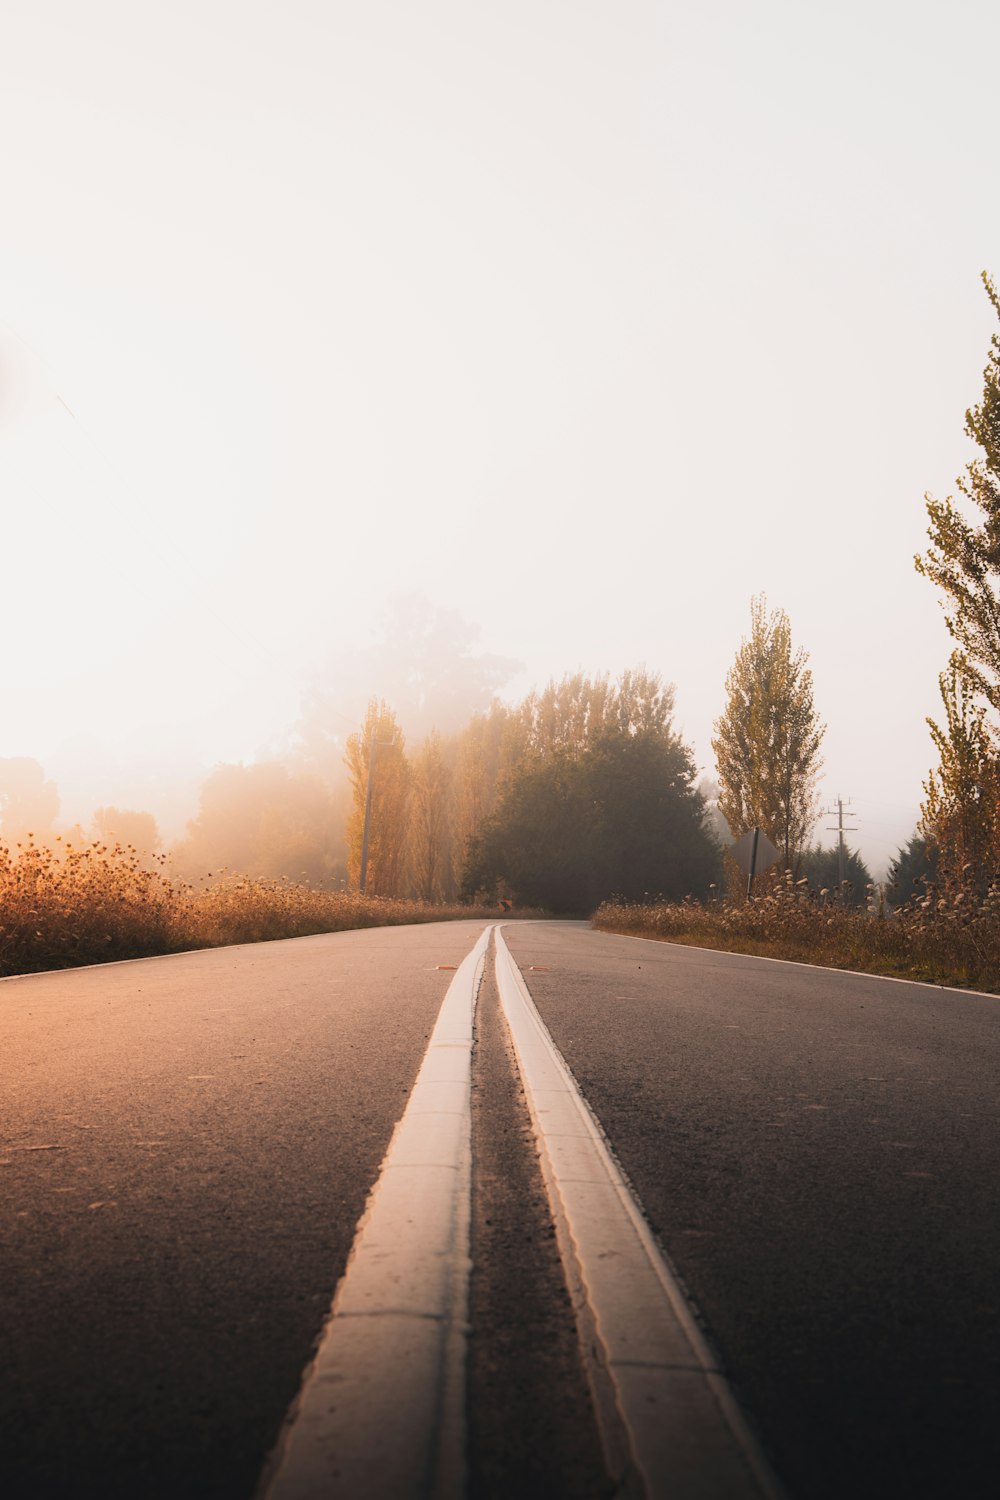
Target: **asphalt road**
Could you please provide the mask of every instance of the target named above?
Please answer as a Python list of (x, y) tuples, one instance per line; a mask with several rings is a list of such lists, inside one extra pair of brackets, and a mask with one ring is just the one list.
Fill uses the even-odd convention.
[(8, 1500), (249, 1497), (299, 1381), (350, 1248), (359, 1216), (411, 1087), (452, 973), (483, 928), (479, 922), (334, 934), (0, 982), (0, 1492)]
[[(161, 1495), (249, 1500), (314, 1344), (395, 1124), (404, 1108), (454, 967), (473, 946), (480, 922), (339, 934), (0, 982), (0, 1493), (12, 1500), (120, 1500)], [(539, 1007), (690, 1294), (772, 1462), (794, 1500), (992, 1498), (1000, 1471), (1000, 1089), (996, 1074), (1000, 1000), (593, 933), (581, 924), (507, 924), (506, 937)], [(607, 1492), (522, 1096), (490, 980), (482, 987), (473, 1073), (473, 1258), (469, 1384), (470, 1500), (503, 1495), (594, 1498)]]
[(997, 1072), (1000, 1000), (596, 933), (574, 923), (507, 927), (508, 942), (547, 1024), (606, 1132), (656, 1231), (687, 1287), (778, 1472), (795, 1500), (992, 1498), (1000, 1486), (1000, 1083)]

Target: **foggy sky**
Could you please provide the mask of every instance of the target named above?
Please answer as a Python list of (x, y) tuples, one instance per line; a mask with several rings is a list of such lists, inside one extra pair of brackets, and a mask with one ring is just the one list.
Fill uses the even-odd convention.
[(341, 661), (345, 729), (358, 710), (346, 663), (370, 650), (392, 598), (415, 594), (480, 629), (475, 649), (522, 664), (501, 690), (513, 699), (553, 675), (646, 665), (677, 685), (677, 721), (711, 775), (710, 734), (755, 592), (789, 613), (795, 642), (810, 651), (818, 707), (827, 724), (825, 798), (853, 797), (860, 849), (876, 864), (911, 832), (933, 751), (925, 723), (949, 649), (934, 591), (911, 567), (927, 532), (922, 493), (948, 494), (968, 456), (963, 410), (978, 399), (993, 315), (977, 276), (1000, 271), (1000, 200), (994, 179), (994, 67), (1000, 19), (990, 3), (801, 5), (552, 3), (285, 3), (3, 0), (0, 54), (0, 484), (7, 635), (0, 755), (37, 757), (73, 819), (112, 799), (178, 818), (208, 766), (288, 748), (306, 691)]

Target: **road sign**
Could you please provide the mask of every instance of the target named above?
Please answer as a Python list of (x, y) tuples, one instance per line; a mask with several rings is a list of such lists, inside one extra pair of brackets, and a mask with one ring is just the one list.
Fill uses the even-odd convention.
[[(769, 868), (780, 856), (779, 852), (761, 829), (750, 829), (729, 850), (745, 874), (758, 874)], [(754, 858), (755, 843), (757, 852)]]

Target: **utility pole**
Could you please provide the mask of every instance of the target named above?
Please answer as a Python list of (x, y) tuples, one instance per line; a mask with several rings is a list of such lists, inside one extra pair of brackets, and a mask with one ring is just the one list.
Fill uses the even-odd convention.
[[(827, 826), (827, 831), (833, 831), (838, 832), (838, 854), (839, 888), (840, 898), (843, 903), (845, 899), (844, 887), (846, 879), (846, 849), (844, 838), (844, 831), (857, 831), (856, 827), (845, 829), (843, 820), (845, 811), (843, 799), (838, 797), (836, 809), (832, 808), (824, 810), (827, 815), (835, 815), (839, 818), (837, 828)], [(849, 797), (847, 810), (848, 816), (854, 815), (849, 805), (851, 799)]]
[(387, 748), (394, 744), (394, 738), (384, 742), (377, 739), (377, 725), (373, 725), (367, 782), (359, 883), (359, 893), (364, 896), (366, 888), (370, 825), (372, 801), (373, 781), (377, 747), (381, 746)]

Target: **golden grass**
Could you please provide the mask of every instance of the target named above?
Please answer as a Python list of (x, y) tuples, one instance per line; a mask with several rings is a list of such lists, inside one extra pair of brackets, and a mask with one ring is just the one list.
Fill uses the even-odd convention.
[(28, 845), (0, 846), (0, 977), (230, 944), (255, 942), (364, 927), (469, 918), (496, 917), (495, 909), (360, 896), (356, 893), (324, 890), (289, 882), (224, 875), (201, 889), (170, 879), (162, 856), (149, 868), (134, 848), (94, 843), (81, 846), (63, 845), (56, 849)]
[(907, 978), (1000, 994), (1000, 886), (994, 884), (984, 898), (965, 892), (945, 896), (932, 890), (920, 901), (893, 911), (876, 902), (877, 910), (841, 906), (829, 893), (810, 891), (786, 878), (773, 881), (766, 894), (751, 901), (721, 901), (704, 905), (693, 902), (628, 905), (613, 901), (604, 903), (594, 915), (593, 924), (602, 930), (724, 950), (792, 960), (836, 968)]

